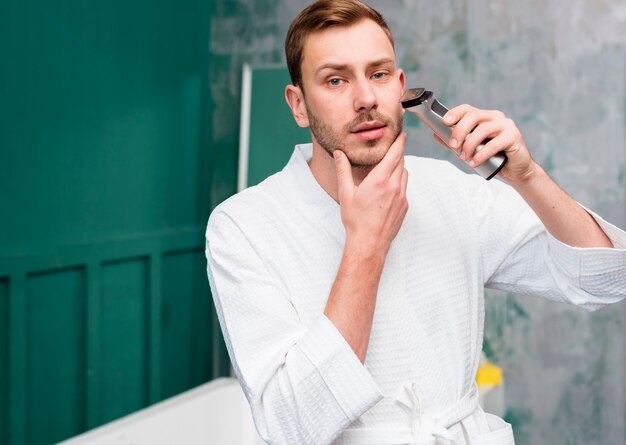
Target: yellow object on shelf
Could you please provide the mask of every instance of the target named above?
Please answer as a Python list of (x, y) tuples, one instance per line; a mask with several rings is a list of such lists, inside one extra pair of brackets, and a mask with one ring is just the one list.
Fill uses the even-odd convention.
[(490, 363), (487, 363), (479, 367), (476, 377), (476, 382), (479, 386), (483, 386), (490, 385), (497, 386), (502, 383), (502, 368), (501, 368)]

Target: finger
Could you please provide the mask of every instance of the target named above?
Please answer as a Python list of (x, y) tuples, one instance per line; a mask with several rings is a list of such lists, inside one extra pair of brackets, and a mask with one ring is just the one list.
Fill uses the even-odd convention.
[(499, 120), (495, 121), (488, 121), (480, 124), (466, 137), (461, 149), (463, 153), (459, 153), (462, 159), (470, 159), (474, 154), (477, 147), (487, 139), (497, 137), (506, 128), (504, 120)]
[(345, 154), (340, 150), (336, 150), (332, 153), (335, 159), (335, 163), (338, 187), (338, 196), (340, 205), (351, 197), (354, 191), (354, 185), (351, 165)]
[(401, 182), (401, 190), (402, 196), (406, 196), (407, 189), (408, 183), (408, 170), (405, 168), (403, 168)]
[(408, 172), (404, 167), (402, 170), (402, 175), (400, 189), (401, 205), (400, 212), (397, 217), (401, 223), (408, 211), (409, 206), (407, 197), (408, 181)]
[(443, 121), (445, 125), (450, 126), (456, 124), (463, 116), (469, 112), (474, 111), (482, 111), (494, 117), (494, 119), (499, 118), (505, 118), (505, 114), (498, 110), (480, 110), (472, 106), (467, 104), (463, 104), (450, 109), (443, 117)]
[(496, 154), (504, 150), (514, 142), (513, 132), (506, 131), (501, 133), (486, 144), (475, 154), (469, 162), (470, 167), (474, 168), (482, 164)]
[(451, 126), (455, 124), (468, 112), (476, 109), (468, 104), (463, 104), (450, 109), (446, 113), (443, 117), (443, 123), (448, 126)]
[(388, 177), (390, 176), (397, 165), (403, 158), (404, 154), (404, 149), (406, 142), (406, 138), (407, 136), (405, 132), (401, 132), (392, 144), (383, 158), (375, 168), (370, 172), (376, 175), (381, 174)]
[(401, 185), (402, 173), (404, 169), (404, 155), (400, 160), (396, 165), (394, 169), (391, 173), (389, 177), (389, 183), (392, 184), (396, 184)]
[(451, 148), (455, 149), (462, 146), (467, 136), (481, 123), (492, 120), (501, 120), (502, 113), (498, 111), (486, 110), (481, 110), (470, 107), (460, 118), (457, 122), (453, 130), (448, 144)]

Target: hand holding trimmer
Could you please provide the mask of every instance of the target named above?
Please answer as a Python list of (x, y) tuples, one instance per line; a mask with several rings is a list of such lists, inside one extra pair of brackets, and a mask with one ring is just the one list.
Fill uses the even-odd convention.
[[(448, 109), (437, 101), (433, 93), (422, 88), (414, 88), (406, 91), (401, 99), (401, 103), (404, 108), (417, 116), (438, 136), (446, 143), (450, 138), (452, 134), (453, 128), (444, 124), (442, 120)], [(475, 168), (480, 175), (488, 180), (492, 178), (503, 168), (507, 161), (506, 153), (500, 152)], [(491, 139), (486, 139), (476, 148), (476, 152), (480, 151)]]

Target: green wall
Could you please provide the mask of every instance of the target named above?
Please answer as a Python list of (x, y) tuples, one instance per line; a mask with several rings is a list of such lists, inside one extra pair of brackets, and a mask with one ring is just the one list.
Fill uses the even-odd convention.
[(311, 138), (309, 128), (299, 128), (295, 123), (290, 109), (283, 98), (286, 85), (291, 83), (286, 65), (271, 65), (258, 67), (250, 69), (250, 86), (249, 133), (247, 179), (246, 183), (248, 187), (258, 184), (269, 176), (283, 169), (289, 160), (296, 144), (310, 142)]
[(235, 190), (235, 169), (222, 163), (213, 129), (209, 72), (214, 60), (210, 53), (212, 1), (191, 0), (178, 2), (136, 0), (87, 3), (76, 0), (56, 2), (6, 0), (0, 3), (0, 146), (0, 444), (45, 444), (57, 442), (229, 372), (230, 366), (214, 313), (205, 272), (204, 229), (211, 208)]

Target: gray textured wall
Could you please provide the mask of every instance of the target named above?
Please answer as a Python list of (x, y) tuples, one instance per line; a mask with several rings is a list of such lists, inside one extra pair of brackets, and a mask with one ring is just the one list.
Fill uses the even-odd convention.
[[(407, 73), (410, 86), (425, 86), (437, 92), (443, 103), (451, 105), (467, 102), (479, 107), (501, 109), (517, 122), (534, 156), (572, 196), (624, 229), (626, 222), (624, 195), (624, 168), (626, 153), (626, 5), (623, 0), (573, 1), (532, 0), (524, 2), (475, 0), (439, 1), (381, 0), (369, 2), (385, 15), (395, 35), (398, 60)], [(517, 444), (626, 444), (626, 367), (624, 337), (626, 307), (623, 303), (592, 314), (574, 308), (533, 299), (493, 293), (488, 294), (484, 351), (505, 370), (507, 417), (514, 425)], [(217, 62), (211, 69), (214, 141), (221, 154), (235, 170), (239, 114), (240, 71), (243, 62), (258, 64), (284, 62), (283, 39), (291, 19), (309, 2), (278, 0), (217, 0), (212, 25), (211, 53)], [(454, 160), (415, 119), (408, 119), (409, 153)], [(220, 190), (216, 194), (229, 194), (232, 190)]]

